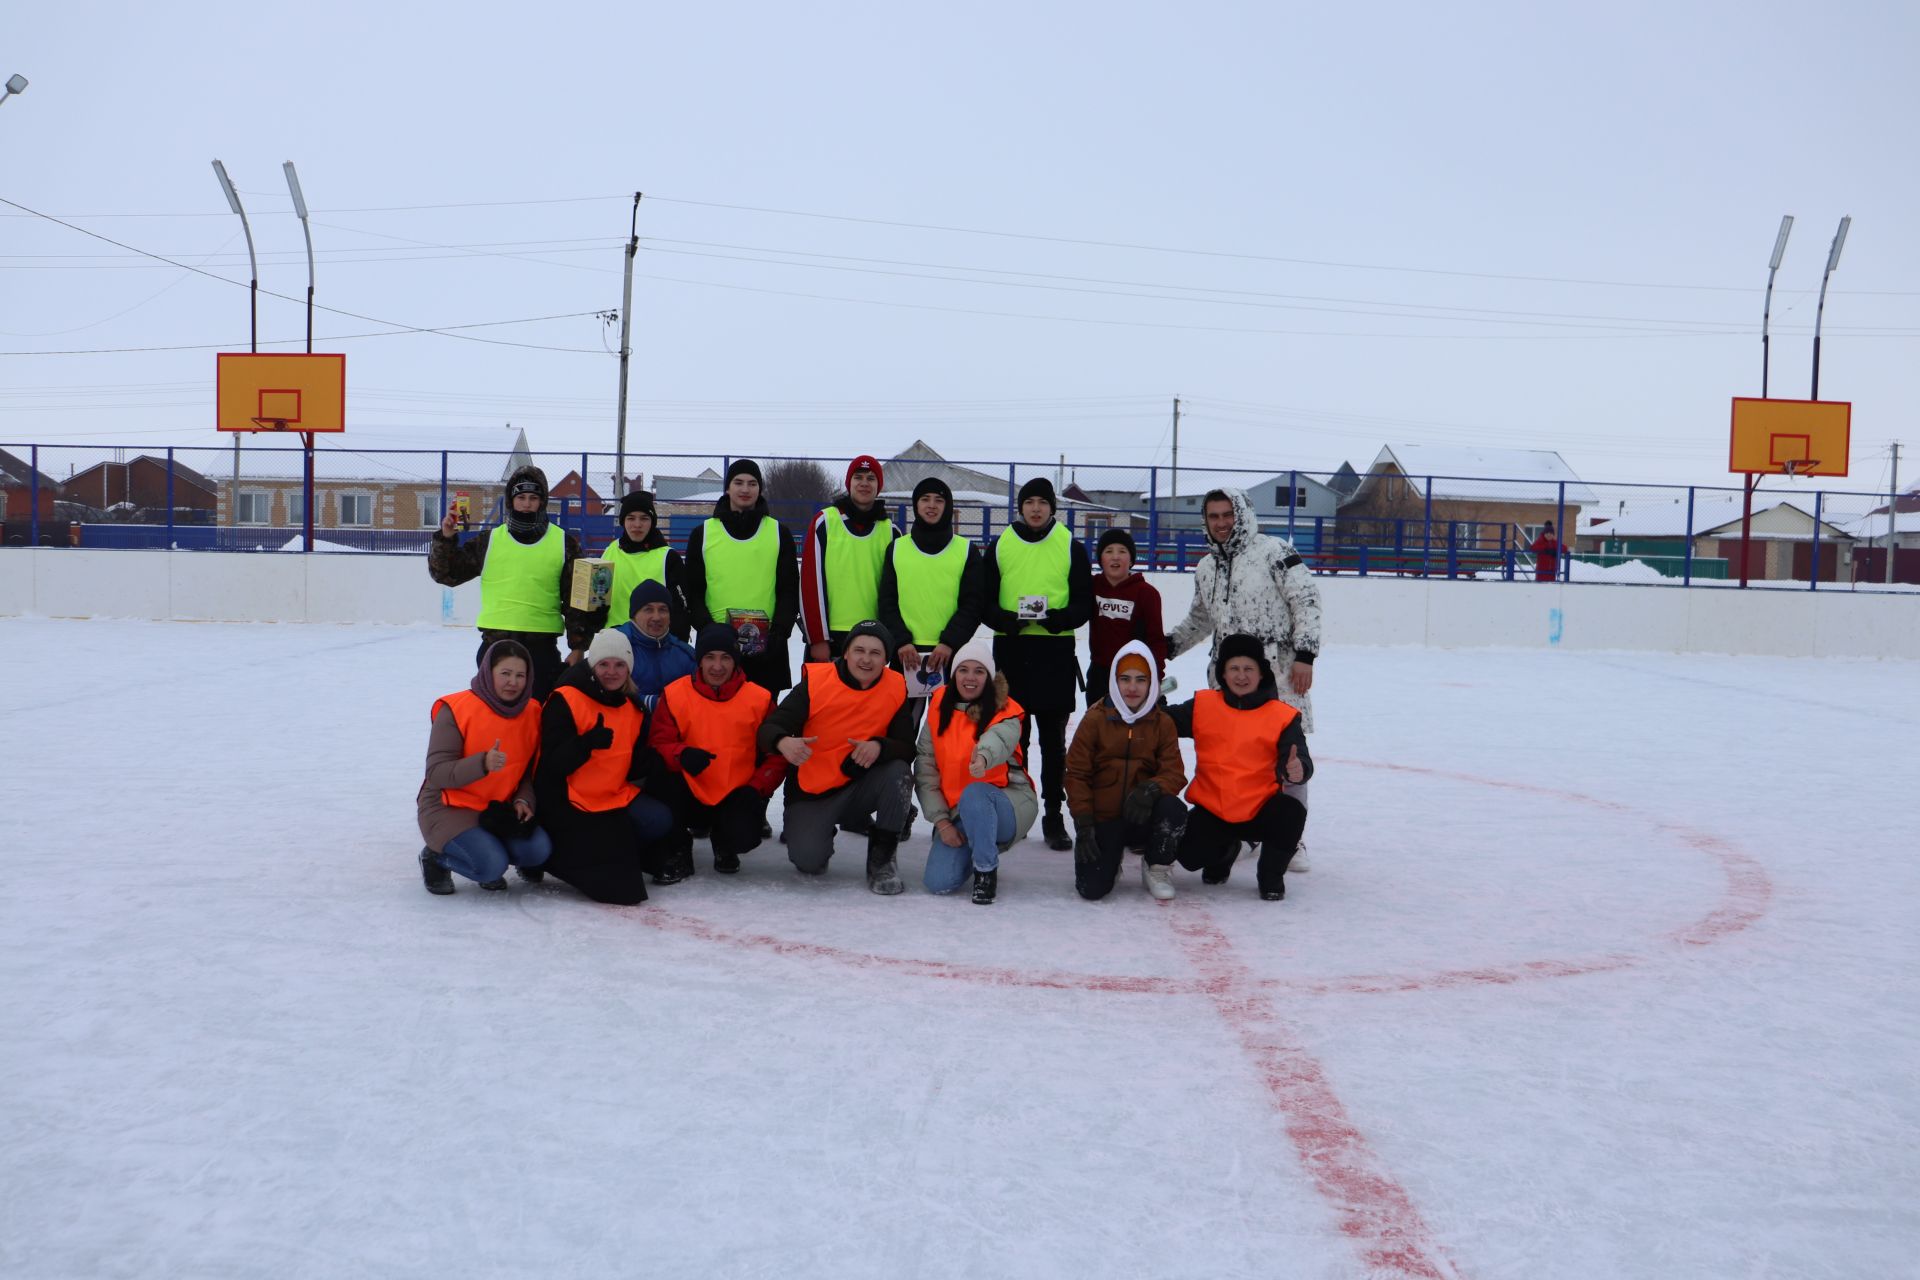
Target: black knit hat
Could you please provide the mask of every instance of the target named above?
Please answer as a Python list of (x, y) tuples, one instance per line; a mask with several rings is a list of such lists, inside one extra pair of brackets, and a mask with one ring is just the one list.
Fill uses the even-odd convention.
[(877, 621), (869, 619), (858, 623), (847, 632), (841, 650), (843, 654), (855, 639), (864, 636), (872, 636), (879, 641), (885, 653), (891, 658), (895, 649), (889, 633), (883, 625)]
[(1235, 657), (1252, 658), (1259, 667), (1262, 686), (1273, 685), (1276, 679), (1273, 669), (1267, 658), (1264, 645), (1258, 638), (1242, 633), (1235, 633), (1221, 641), (1216, 652), (1214, 673), (1216, 681), (1221, 687), (1225, 687), (1224, 670), (1228, 660)]
[(1109, 546), (1116, 545), (1124, 546), (1133, 560), (1138, 558), (1137, 548), (1129, 531), (1119, 527), (1109, 527), (1099, 538), (1096, 550), (1096, 560)]
[(654, 495), (646, 490), (632, 490), (621, 499), (619, 510), (619, 516), (622, 521), (627, 516), (636, 512), (642, 512), (653, 518), (657, 518)]
[(1054, 488), (1049, 480), (1044, 477), (1036, 477), (1023, 484), (1018, 492), (1017, 505), (1023, 505), (1029, 498), (1036, 497), (1043, 498), (1053, 510), (1057, 511), (1057, 501)]
[(937, 494), (945, 500), (950, 509), (953, 503), (952, 491), (945, 481), (930, 475), (917, 483), (912, 492), (912, 502), (917, 505), (919, 499), (928, 494)]
[(738, 661), (740, 657), (738, 635), (733, 627), (722, 623), (711, 623), (700, 629), (696, 637), (695, 652), (696, 662), (710, 652), (723, 652)]
[(640, 608), (648, 604), (665, 604), (671, 606), (671, 595), (663, 583), (653, 579), (648, 579), (637, 584), (630, 594), (628, 613), (630, 618), (639, 612)]
[(751, 458), (740, 458), (732, 461), (728, 468), (723, 482), (723, 486), (739, 475), (748, 475), (764, 486), (764, 479), (759, 464)]

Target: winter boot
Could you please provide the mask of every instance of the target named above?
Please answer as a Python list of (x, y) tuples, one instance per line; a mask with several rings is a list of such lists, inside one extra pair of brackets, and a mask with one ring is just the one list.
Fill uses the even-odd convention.
[(1141, 865), (1143, 886), (1153, 898), (1163, 901), (1172, 899), (1177, 896), (1168, 865), (1150, 863), (1143, 860)]
[(910, 839), (912, 830), (917, 813), (917, 808), (910, 803), (906, 819), (900, 831), (900, 840), (903, 844)]
[(740, 856), (735, 853), (715, 852), (714, 857), (714, 869), (717, 873), (729, 875), (737, 874), (741, 866)]
[(496, 878), (496, 879), (480, 883), (479, 887), (483, 890), (494, 892), (502, 892), (507, 890), (508, 886), (505, 878)]
[(881, 831), (875, 828), (868, 837), (867, 867), (867, 885), (873, 893), (888, 896), (901, 894), (904, 890), (904, 884), (897, 871), (896, 854), (899, 841), (896, 833)]
[(1242, 844), (1239, 840), (1230, 844), (1225, 856), (1218, 862), (1204, 868), (1202, 874), (1203, 883), (1210, 885), (1219, 885), (1228, 882), (1234, 862), (1241, 852)]
[[(763, 818), (760, 828), (760, 832), (762, 840), (771, 839), (773, 836), (773, 830), (769, 821)], [(783, 829), (781, 836), (781, 842), (784, 843), (785, 834)]]
[(997, 869), (983, 871), (975, 869), (973, 879), (972, 902), (977, 905), (987, 905), (994, 902), (997, 889)]
[(438, 895), (452, 894), (456, 891), (451, 874), (429, 849), (423, 847), (419, 855), (419, 862), (423, 878), (424, 885), (428, 892)]
[(1047, 808), (1042, 821), (1042, 833), (1049, 850), (1061, 852), (1071, 851), (1074, 847), (1074, 842), (1068, 835), (1063, 817), (1060, 810), (1057, 806)]
[(1264, 887), (1259, 890), (1259, 897), (1264, 901), (1280, 901), (1285, 899), (1285, 891), (1284, 880), (1274, 882), (1274, 887), (1268, 888)]
[(543, 882), (546, 874), (543, 868), (537, 867), (532, 868), (522, 867), (515, 867), (516, 873), (522, 881), (531, 884), (538, 884)]
[(1295, 851), (1287, 869), (1290, 873), (1305, 872), (1310, 870), (1307, 859), (1305, 842), (1301, 841), (1296, 846)]
[(661, 852), (659, 867), (652, 876), (655, 885), (673, 885), (690, 878), (696, 871), (692, 855), (690, 838), (684, 835)]

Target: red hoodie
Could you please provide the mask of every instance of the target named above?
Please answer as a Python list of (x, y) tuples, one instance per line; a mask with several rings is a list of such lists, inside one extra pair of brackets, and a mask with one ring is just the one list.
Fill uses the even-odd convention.
[(1157, 668), (1156, 676), (1164, 677), (1167, 655), (1166, 636), (1162, 618), (1162, 605), (1159, 593), (1142, 574), (1133, 573), (1117, 587), (1108, 582), (1104, 573), (1096, 570), (1093, 575), (1093, 610), (1089, 628), (1090, 670), (1101, 677), (1100, 689), (1105, 688), (1105, 675), (1118, 651), (1130, 640), (1138, 639), (1147, 645), (1154, 656)]

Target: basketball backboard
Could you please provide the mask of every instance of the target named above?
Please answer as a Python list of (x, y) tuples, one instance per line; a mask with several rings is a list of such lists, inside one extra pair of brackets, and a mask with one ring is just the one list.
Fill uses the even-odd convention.
[(1729, 470), (1736, 473), (1845, 477), (1849, 472), (1851, 403), (1736, 397), (1732, 402)]
[(216, 428), (220, 431), (340, 432), (344, 430), (344, 354), (219, 353), (217, 357)]

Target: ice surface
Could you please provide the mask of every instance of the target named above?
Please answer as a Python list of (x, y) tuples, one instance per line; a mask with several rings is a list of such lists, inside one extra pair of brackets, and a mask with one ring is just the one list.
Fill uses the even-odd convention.
[[(7, 883), (0, 911), (0, 1276), (663, 1276), (976, 1277), (1883, 1277), (1913, 1274), (1920, 1218), (1911, 765), (1920, 666), (1903, 663), (1520, 651), (1330, 650), (1318, 666), (1311, 874), (1292, 877), (1285, 903), (1258, 902), (1246, 867), (1216, 890), (1177, 870), (1178, 899), (1152, 903), (1131, 860), (1112, 899), (1089, 905), (1071, 893), (1071, 860), (1029, 841), (1008, 854), (992, 908), (919, 890), (926, 826), (903, 851), (904, 897), (869, 895), (851, 838), (823, 882), (799, 879), (770, 843), (733, 879), (702, 873), (631, 910), (594, 906), (561, 885), (431, 898), (418, 884), (413, 808), (432, 697), (463, 685), (472, 633), (438, 628), (207, 625), (3, 620)], [(1173, 665), (1188, 690), (1205, 684), (1192, 656)]]

